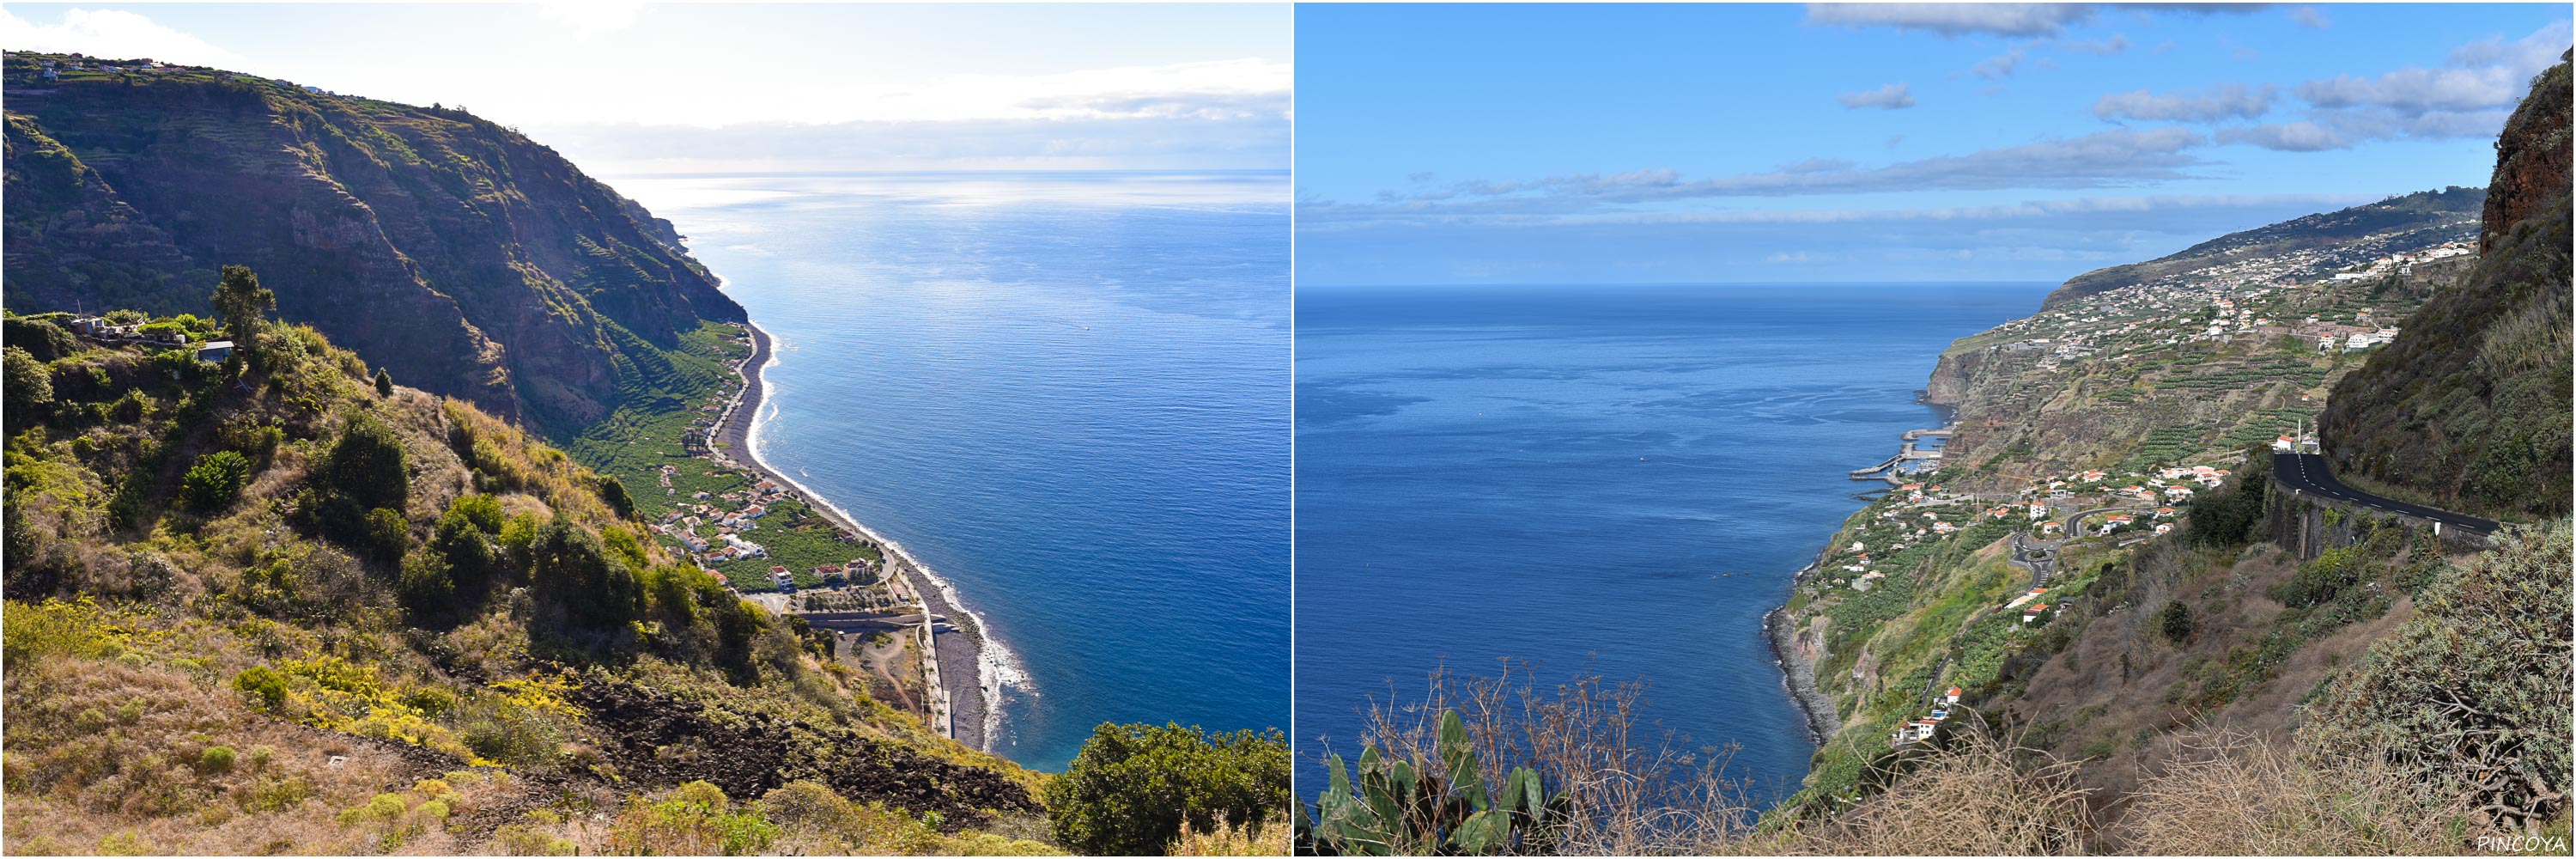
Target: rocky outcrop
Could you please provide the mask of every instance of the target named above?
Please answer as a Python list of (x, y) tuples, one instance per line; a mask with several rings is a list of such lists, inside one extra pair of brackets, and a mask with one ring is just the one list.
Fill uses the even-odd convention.
[[(2569, 194), (2571, 146), (2569, 140), (2571, 121), (2567, 65), (2560, 65), (2535, 79), (2533, 93), (2518, 109), (2497, 142), (2498, 158), (2483, 211), (2484, 223), (2480, 245), (2481, 253), (2493, 252), (2510, 228), (2536, 216), (2552, 199)], [(2562, 56), (2562, 63), (2576, 56), (2576, 49)]]
[(602, 753), (623, 779), (662, 787), (696, 779), (714, 783), (730, 796), (753, 798), (799, 778), (819, 781), (852, 800), (881, 802), (917, 813), (937, 812), (948, 830), (988, 823), (995, 812), (1034, 813), (1042, 808), (1028, 790), (997, 771), (951, 762), (842, 726), (786, 720), (759, 713), (739, 713), (621, 683), (588, 682), (571, 694), (603, 737)]
[(1966, 400), (1971, 380), (1986, 358), (1985, 350), (1948, 351), (1940, 356), (1925, 388), (1924, 400), (1930, 404), (1954, 409)]
[[(672, 227), (527, 137), (459, 110), (417, 107), (313, 92), (281, 82), (205, 69), (162, 69), (66, 80), (42, 90), (13, 89), (8, 104), (6, 303), (22, 312), (125, 306), (153, 311), (202, 313), (220, 265), (248, 264), (276, 294), (281, 317), (311, 324), (410, 385), (471, 400), (489, 411), (547, 428), (575, 428), (604, 416), (619, 402), (621, 383), (652, 375), (683, 330), (745, 316), (683, 247)], [(39, 56), (12, 53), (3, 72), (17, 87)]]

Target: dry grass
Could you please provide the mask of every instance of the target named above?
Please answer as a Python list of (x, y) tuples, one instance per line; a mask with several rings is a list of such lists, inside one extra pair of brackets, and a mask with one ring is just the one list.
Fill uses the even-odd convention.
[(1166, 854), (1176, 856), (1290, 856), (1289, 826), (1273, 825), (1259, 829), (1237, 828), (1219, 820), (1215, 831), (1200, 833), (1183, 824), (1178, 839)]
[(1540, 770), (1550, 790), (1569, 793), (1574, 811), (1551, 840), (1523, 848), (1567, 855), (2069, 855), (2097, 852), (2149, 855), (2319, 855), (2459, 854), (2477, 833), (2465, 808), (2429, 802), (2421, 788), (2375, 755), (2311, 758), (2249, 732), (2193, 729), (2165, 739), (2159, 765), (2141, 776), (2136, 791), (2108, 796), (2085, 786), (2082, 761), (2027, 747), (2016, 739), (1962, 731), (1949, 747), (1906, 755), (1883, 789), (1823, 820), (1781, 821), (1762, 829), (1742, 783), (1724, 777), (1724, 755), (1689, 749), (1677, 736), (1641, 728), (1642, 686), (1605, 686), (1596, 677), (1540, 689), (1518, 668), (1499, 679), (1434, 677), (1419, 702), (1373, 705), (1364, 740), (1388, 755), (1435, 761), (1435, 725), (1443, 709), (1457, 709), (1467, 723), (1489, 783), (1516, 765)]
[(2148, 854), (2228, 855), (2417, 855), (2462, 853), (2468, 845), (2466, 808), (2437, 805), (2424, 799), (2422, 791), (2377, 755), (2347, 755), (2332, 760), (2302, 761), (2297, 754), (2243, 731), (2194, 730), (2172, 737), (2175, 753), (2170, 762), (2144, 780), (2113, 835), (2124, 852)]
[(1443, 671), (1433, 673), (1422, 701), (1372, 704), (1362, 740), (1389, 756), (1421, 762), (1437, 761), (1436, 728), (1442, 712), (1455, 708), (1467, 726), (1489, 787), (1497, 789), (1512, 768), (1526, 766), (1538, 772), (1550, 795), (1565, 794), (1571, 803), (1570, 815), (1547, 837), (1548, 852), (1584, 855), (1698, 854), (1748, 835), (1757, 816), (1744, 783), (1727, 778), (1724, 769), (1732, 750), (1692, 747), (1684, 737), (1641, 724), (1644, 684), (1605, 684), (1600, 677), (1584, 677), (1546, 689), (1531, 683), (1526, 666), (1507, 665), (1502, 677), (1459, 680)]
[[(260, 854), (286, 851), (328, 853), (383, 852), (387, 833), (343, 825), (339, 812), (366, 802), (386, 783), (406, 783), (404, 762), (363, 742), (331, 742), (315, 731), (249, 714), (234, 694), (182, 669), (124, 658), (103, 660), (55, 655), (12, 661), (8, 675), (7, 834), (10, 854), (95, 853)], [(425, 837), (422, 850), (447, 844), (442, 827), (424, 826), (401, 841)], [(214, 766), (205, 751), (213, 746), (234, 750), (228, 766)]]
[(1813, 855), (2061, 855), (2081, 853), (2096, 821), (2088, 805), (2089, 793), (2076, 782), (2077, 763), (1980, 735), (1965, 735), (1953, 748), (1929, 754), (1887, 790), (1825, 821), (1767, 835), (1748, 843), (1733, 845), (1735, 851)]

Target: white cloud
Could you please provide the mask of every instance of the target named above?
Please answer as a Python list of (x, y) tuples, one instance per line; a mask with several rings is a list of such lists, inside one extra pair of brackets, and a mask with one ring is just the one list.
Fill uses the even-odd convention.
[(774, 172), (944, 169), (1285, 169), (1288, 165), (1289, 119), (1273, 112), (1237, 117), (1127, 115), (1089, 118), (811, 123), (746, 123), (718, 128), (620, 123), (567, 125), (528, 130), (537, 140), (553, 146), (594, 174), (626, 176), (686, 172)]
[(1977, 75), (1990, 79), (1999, 79), (2013, 75), (2026, 56), (2026, 48), (2015, 47), (2003, 54), (1982, 60), (1972, 66), (1970, 70)]
[(2296, 91), (2300, 97), (2320, 107), (2332, 108), (2366, 106), (2381, 106), (2412, 113), (2439, 110), (2475, 109), (2519, 100), (2526, 78), (2500, 66), (2476, 69), (2429, 69), (2412, 66), (2369, 79), (2347, 75), (2301, 84)]
[(1851, 27), (1887, 26), (1902, 30), (1930, 32), (1947, 38), (1975, 34), (2014, 37), (2056, 37), (2068, 27), (2092, 21), (2103, 6), (2129, 9), (2144, 14), (2180, 14), (2187, 15), (2246, 14), (2265, 7), (2262, 3), (1811, 3), (1807, 5), (1807, 23)]
[(2562, 19), (2510, 44), (2496, 37), (2455, 48), (2444, 68), (2406, 67), (2370, 79), (2348, 75), (2304, 83), (2295, 90), (2298, 96), (2321, 108), (2380, 107), (2411, 115), (2432, 112), (2477, 110), (2516, 104), (2527, 92), (2529, 78), (2557, 62), (2570, 43), (2570, 24)]
[(2108, 56), (2122, 54), (2131, 46), (2125, 34), (2115, 34), (2111, 39), (2096, 42), (2078, 41), (2065, 41), (2058, 43), (2059, 47), (2075, 52), (2100, 56)]
[(1843, 106), (1850, 109), (1871, 108), (1894, 110), (1915, 107), (1916, 101), (1910, 93), (1910, 86), (1905, 83), (1891, 83), (1875, 90), (1841, 94), (1836, 97)]
[(1931, 32), (1946, 37), (1979, 34), (2026, 37), (2056, 35), (2068, 25), (2091, 19), (2095, 11), (2090, 4), (2017, 3), (1904, 3), (1900, 4), (1810, 3), (1807, 8), (1808, 23), (1852, 27), (1887, 26), (1903, 30)]
[(150, 59), (181, 64), (222, 66), (239, 64), (241, 56), (195, 37), (159, 24), (142, 15), (127, 11), (72, 8), (65, 11), (59, 24), (37, 25), (0, 8), (0, 47), (16, 50), (58, 53), (79, 53), (111, 59)]
[(2507, 108), (2459, 111), (2402, 112), (2382, 107), (2360, 107), (2345, 109), (2311, 110), (2309, 119), (2294, 122), (2218, 129), (2213, 135), (2221, 143), (2245, 143), (2283, 151), (2318, 151), (2344, 149), (2372, 140), (2491, 138), (2502, 128), (2510, 112)]
[(2356, 142), (2349, 137), (2312, 121), (2295, 122), (2220, 129), (2214, 135), (2221, 143), (2245, 143), (2276, 150), (2306, 152), (2346, 148)]
[(2183, 128), (2170, 127), (2147, 130), (2112, 130), (2089, 135), (1867, 167), (1836, 159), (1811, 159), (1763, 172), (1704, 179), (1686, 179), (1669, 167), (1610, 174), (1576, 174), (1510, 182), (1468, 181), (1418, 193), (1381, 192), (1373, 202), (1354, 204), (1312, 199), (1301, 203), (1300, 217), (1319, 221), (1544, 215), (1555, 216), (1625, 211), (1633, 206), (1708, 199), (1956, 190), (2035, 188), (2070, 189), (2113, 187), (2182, 178), (2202, 162), (2184, 151), (2208, 143), (2200, 133)]
[(2291, 10), (2292, 19), (2302, 26), (2314, 29), (2322, 29), (2329, 26), (2330, 22), (2326, 15), (2314, 6), (2299, 6)]
[[(693, 123), (709, 127), (796, 115), (817, 123), (1039, 119), (1084, 119), (1126, 116), (1210, 116), (1267, 113), (1285, 116), (1293, 76), (1290, 65), (1256, 58), (1093, 69), (1038, 75), (964, 74), (929, 80), (886, 82), (824, 80), (795, 85), (753, 88), (733, 99), (711, 98), (706, 103), (726, 107), (693, 113)], [(647, 111), (619, 107), (612, 116), (643, 115)]]
[(2304, 152), (2343, 149), (2374, 140), (2479, 138), (2495, 135), (2515, 105), (2528, 93), (2530, 77), (2556, 63), (2571, 41), (2571, 25), (2561, 20), (2513, 42), (2491, 37), (2452, 50), (2443, 68), (2406, 67), (2371, 78), (2348, 75), (2302, 83), (2293, 92), (2311, 105), (2303, 120), (2219, 129), (2213, 134), (2219, 142), (2254, 145), (2276, 150)]
[(2097, 117), (2110, 120), (2127, 119), (2154, 121), (2211, 122), (2230, 119), (2259, 117), (2269, 111), (2278, 88), (2268, 85), (2258, 88), (2230, 84), (2198, 90), (2186, 90), (2157, 95), (2143, 89), (2128, 93), (2105, 94), (2091, 109)]

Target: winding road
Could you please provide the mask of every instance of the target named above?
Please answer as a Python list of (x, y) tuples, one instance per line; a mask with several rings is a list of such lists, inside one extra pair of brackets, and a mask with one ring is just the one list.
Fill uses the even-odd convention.
[(2343, 485), (2329, 471), (2325, 458), (2319, 454), (2276, 452), (2272, 455), (2274, 475), (2282, 483), (2301, 492), (2439, 523), (2445, 528), (2453, 528), (2490, 536), (2500, 524), (2494, 521), (2391, 499), (2359, 491)]

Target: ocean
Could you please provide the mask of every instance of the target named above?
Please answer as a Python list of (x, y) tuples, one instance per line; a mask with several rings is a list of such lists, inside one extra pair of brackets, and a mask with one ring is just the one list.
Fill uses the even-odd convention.
[(1492, 676), (1509, 660), (1529, 660), (1543, 686), (1581, 674), (1648, 683), (1646, 718), (1701, 748), (1735, 748), (1727, 770), (1765, 804), (1795, 790), (1814, 750), (1762, 633), (1762, 617), (1786, 598), (1792, 578), (1873, 487), (1845, 475), (1894, 453), (1904, 430), (1937, 426), (1942, 416), (1917, 399), (1940, 351), (1954, 339), (2033, 312), (2051, 284), (1789, 285), (1512, 287), (1300, 287), (1297, 299), (1296, 697), (1300, 798), (1313, 801), (1322, 749), (1353, 756), (1369, 700), (1420, 700), (1429, 672)]
[(1099, 722), (1175, 722), (1217, 730), (1288, 726), (1290, 337), (1286, 173), (1155, 173), (1077, 172), (739, 175), (622, 178), (615, 185), (672, 222), (778, 346), (755, 444), (765, 461), (907, 549), (947, 580), (1007, 648), (1024, 680), (1006, 688), (993, 751), (1029, 767), (1060, 772)]

